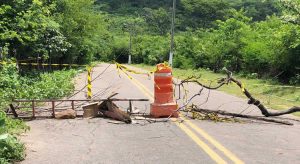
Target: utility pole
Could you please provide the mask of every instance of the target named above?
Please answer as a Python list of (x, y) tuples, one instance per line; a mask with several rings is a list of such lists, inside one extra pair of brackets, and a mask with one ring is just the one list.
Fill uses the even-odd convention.
[(123, 28), (123, 30), (129, 32), (129, 49), (128, 60), (128, 64), (131, 64), (132, 62), (131, 58), (133, 57), (131, 56), (132, 50), (132, 40), (134, 29), (133, 29), (135, 25), (133, 21), (133, 23), (129, 22), (128, 23), (124, 23)]
[(131, 58), (131, 53), (132, 49), (131, 51), (132, 47), (132, 32), (131, 29), (129, 33), (130, 33), (129, 49), (129, 53), (128, 60), (128, 64), (131, 64), (132, 63)]
[(173, 63), (174, 47), (174, 35), (175, 31), (174, 33), (175, 26), (174, 28), (175, 24), (175, 14), (176, 4), (176, 0), (173, 0), (172, 16), (171, 32), (171, 36), (170, 49), (169, 60), (169, 64), (172, 68)]

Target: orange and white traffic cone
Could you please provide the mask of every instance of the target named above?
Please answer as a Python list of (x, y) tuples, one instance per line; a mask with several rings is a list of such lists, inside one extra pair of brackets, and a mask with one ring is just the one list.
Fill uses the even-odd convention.
[(178, 117), (179, 113), (179, 112), (176, 111), (178, 107), (178, 106), (174, 100), (173, 95), (172, 71), (171, 67), (170, 67), (165, 64), (162, 63), (157, 65), (157, 69), (154, 73), (154, 103), (151, 104), (150, 114), (151, 116), (156, 118), (163, 117), (167, 117), (171, 116), (174, 117)]

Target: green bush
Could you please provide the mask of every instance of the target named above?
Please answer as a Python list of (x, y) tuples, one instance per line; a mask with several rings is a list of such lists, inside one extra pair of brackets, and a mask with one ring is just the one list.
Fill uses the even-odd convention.
[(12, 99), (47, 99), (63, 97), (73, 92), (74, 86), (71, 79), (75, 76), (76, 72), (75, 70), (69, 70), (55, 71), (51, 73), (44, 73), (32, 72), (21, 76), (18, 72), (18, 70), (15, 64), (7, 64), (0, 67), (0, 134), (0, 163), (11, 163), (11, 162), (23, 160), (25, 155), (24, 154), (25, 147), (15, 136), (25, 131), (29, 130), (29, 128), (22, 120), (18, 120), (7, 117), (3, 111), (8, 105)]
[(75, 70), (69, 70), (55, 71), (51, 73), (36, 73), (38, 72), (23, 75), (23, 76), (19, 75), (17, 68), (14, 64), (10, 64), (4, 65), (0, 69), (0, 109), (4, 109), (9, 104), (12, 99), (45, 99), (58, 98), (63, 97), (73, 92), (74, 86), (71, 79), (75, 76), (76, 72)]
[(8, 160), (4, 159), (5, 158), (0, 158), (0, 164), (9, 164)]
[(183, 56), (176, 55), (174, 58), (173, 66), (176, 68), (187, 69), (191, 69), (195, 68), (195, 63), (193, 59), (192, 58), (188, 58)]
[(25, 148), (24, 144), (21, 143), (14, 135), (20, 134), (20, 133), (28, 130), (29, 128), (30, 127), (26, 126), (24, 122), (20, 120), (14, 120), (10, 118), (6, 117), (5, 113), (2, 111), (0, 111), (0, 163), (6, 163), (10, 162), (23, 160), (25, 156), (24, 152)]
[(7, 134), (3, 134), (1, 135), (0, 136), (0, 159), (4, 162), (11, 162), (23, 160), (25, 156), (24, 149), (25, 151), (25, 147), (24, 144), (20, 143), (20, 141), (14, 136)]
[(23, 132), (25, 132), (30, 129), (22, 120), (13, 119), (5, 116), (7, 115), (2, 111), (0, 111), (0, 134), (3, 134), (8, 133), (13, 135), (17, 135)]
[(148, 64), (153, 65), (167, 60), (168, 59), (169, 47), (169, 42), (167, 37), (163, 36), (142, 35), (135, 38), (132, 52), (133, 54), (133, 60), (135, 61), (139, 61)]

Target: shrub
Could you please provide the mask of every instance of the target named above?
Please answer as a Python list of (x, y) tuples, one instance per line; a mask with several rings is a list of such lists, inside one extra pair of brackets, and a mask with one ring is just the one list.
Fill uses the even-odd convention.
[(25, 151), (25, 147), (24, 144), (20, 143), (20, 142), (16, 137), (9, 134), (4, 134), (0, 135), (0, 161), (5, 163), (7, 162), (11, 162), (23, 160), (25, 156), (24, 149)]
[(6, 163), (10, 162), (23, 160), (25, 156), (24, 152), (25, 148), (24, 144), (21, 143), (15, 136), (10, 134), (15, 134), (15, 135), (28, 130), (29, 128), (30, 127), (26, 126), (24, 122), (20, 120), (14, 120), (7, 117), (3, 111), (0, 111), (0, 163)]

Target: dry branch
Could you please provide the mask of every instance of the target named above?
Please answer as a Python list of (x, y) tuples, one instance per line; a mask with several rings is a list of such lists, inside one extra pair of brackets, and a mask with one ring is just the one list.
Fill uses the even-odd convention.
[(293, 107), (289, 109), (282, 111), (273, 112), (269, 111), (268, 110), (259, 100), (253, 97), (249, 91), (245, 88), (244, 88), (243, 84), (232, 76), (232, 72), (228, 71), (226, 68), (222, 69), (226, 72), (227, 76), (228, 77), (222, 78), (218, 81), (218, 85), (216, 86), (210, 87), (212, 86), (208, 86), (200, 82), (194, 77), (193, 76), (181, 81), (181, 84), (175, 84), (181, 86), (185, 83), (195, 83), (207, 89), (215, 90), (221, 87), (225, 84), (230, 84), (228, 83), (233, 82), (242, 89), (243, 94), (249, 99), (248, 104), (252, 104), (258, 107), (263, 115), (267, 117), (274, 116), (278, 116), (292, 113), (296, 112), (300, 112), (300, 107), (296, 106)]
[(273, 119), (260, 117), (247, 115), (232, 113), (220, 110), (214, 111), (215, 110), (202, 109), (198, 108), (194, 108), (191, 110), (198, 112), (211, 113), (215, 113), (226, 116), (230, 116), (243, 118), (259, 120), (269, 122), (277, 123), (287, 125), (293, 125), (293, 124), (287, 121), (284, 121)]
[(296, 112), (300, 112), (300, 107), (295, 106), (289, 109), (282, 111), (273, 112), (269, 111), (268, 110), (259, 100), (254, 98), (246, 88), (243, 88), (243, 86), (241, 82), (231, 77), (231, 79), (230, 80), (236, 84), (242, 89), (245, 96), (249, 99), (248, 104), (252, 104), (258, 107), (263, 115), (267, 117), (272, 116), (278, 116), (292, 113)]

